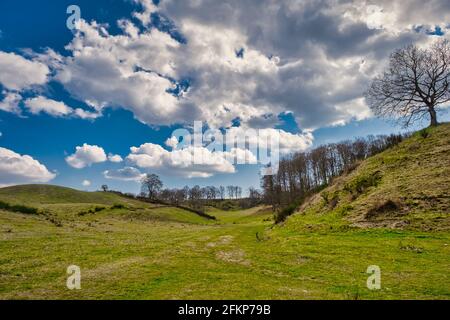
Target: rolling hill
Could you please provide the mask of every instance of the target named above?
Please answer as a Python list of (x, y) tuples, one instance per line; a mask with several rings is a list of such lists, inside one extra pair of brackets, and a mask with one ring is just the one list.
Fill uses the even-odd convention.
[[(19, 186), (0, 189), (0, 203), (7, 204), (0, 211), (0, 299), (291, 299), (450, 299), (449, 262), (450, 248), (449, 217), (449, 149), (450, 125), (442, 126), (417, 133), (396, 147), (364, 161), (351, 172), (339, 177), (327, 188), (304, 203), (295, 214), (279, 225), (274, 225), (272, 213), (265, 207), (227, 211), (209, 207), (209, 214), (215, 216), (217, 220), (206, 219), (179, 208), (149, 204), (110, 193), (84, 192), (62, 187), (39, 185)], [(67, 269), (71, 264), (81, 268), (81, 290), (70, 290), (66, 287)], [(378, 265), (381, 271), (381, 289), (372, 291), (367, 286), (367, 266)], [(38, 210), (27, 213), (21, 206)]]
[(117, 218), (143, 220), (153, 220), (170, 221), (188, 223), (206, 223), (207, 219), (201, 217), (194, 213), (182, 209), (169, 206), (157, 205), (144, 202), (125, 197), (115, 193), (107, 192), (87, 192), (59, 186), (49, 185), (17, 185), (19, 186), (6, 187), (0, 189), (0, 202), (12, 206), (23, 206), (30, 209), (35, 208), (39, 210), (41, 217), (51, 217), (50, 219), (62, 224), (66, 221), (70, 221), (74, 222), (92, 217), (98, 218), (107, 215)]
[(429, 128), (415, 133), (409, 138), (398, 145), (379, 154), (362, 161), (353, 171), (336, 178), (329, 187), (309, 199), (298, 209), (297, 213), (290, 217), (285, 225), (290, 228), (297, 228), (302, 229), (306, 226), (310, 228), (330, 225), (344, 228), (353, 227), (369, 228), (374, 227), (426, 230), (450, 230), (450, 124), (443, 124), (435, 128)]

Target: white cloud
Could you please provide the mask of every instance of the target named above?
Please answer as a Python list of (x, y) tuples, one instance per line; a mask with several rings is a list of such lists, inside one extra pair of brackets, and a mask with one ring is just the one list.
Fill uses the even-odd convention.
[(115, 163), (119, 163), (123, 161), (123, 158), (119, 155), (109, 154), (108, 156), (108, 160), (111, 162)]
[(137, 3), (141, 4), (144, 10), (141, 12), (135, 12), (134, 15), (136, 18), (140, 20), (143, 25), (147, 26), (150, 22), (150, 17), (152, 13), (157, 11), (157, 7), (154, 4), (152, 0), (134, 0), (135, 3)]
[(49, 114), (56, 117), (66, 116), (72, 113), (73, 109), (69, 107), (63, 102), (61, 102), (49, 99), (42, 96), (38, 96), (30, 99), (26, 99), (24, 103), (26, 108), (28, 108), (30, 112), (34, 114), (38, 114), (42, 112)]
[(17, 93), (4, 91), (4, 93), (3, 91), (4, 97), (2, 101), (0, 101), (0, 110), (7, 112), (9, 112), (19, 114), (21, 110), (20, 109), (19, 104), (22, 99), (21, 95)]
[[(266, 118), (267, 113), (275, 114), (290, 111), (303, 129), (314, 129), (323, 126), (347, 122), (351, 119), (361, 119), (370, 115), (364, 103), (354, 109), (354, 101), (360, 98), (375, 68), (379, 64), (381, 49), (385, 59), (391, 49), (404, 41), (404, 35), (395, 39), (390, 35), (382, 36), (354, 19), (354, 15), (344, 18), (343, 13), (351, 9), (340, 5), (334, 12), (322, 4), (310, 2), (300, 5), (290, 1), (286, 3), (236, 2), (231, 0), (218, 3), (198, 1), (195, 5), (176, 1), (164, 1), (157, 7), (150, 0), (140, 1), (143, 9), (134, 15), (148, 26), (150, 12), (160, 12), (171, 19), (187, 39), (187, 43), (179, 43), (167, 34), (150, 27), (141, 32), (131, 21), (122, 19), (118, 23), (124, 31), (124, 35), (110, 35), (101, 24), (81, 22), (79, 31), (67, 48), (73, 55), (63, 59), (56, 77), (74, 96), (101, 109), (108, 106), (118, 106), (132, 111), (139, 121), (152, 125), (164, 125), (176, 123), (191, 124), (193, 120), (203, 120), (213, 127), (228, 126), (237, 117), (244, 125), (274, 126), (274, 118)], [(188, 79), (192, 79), (188, 91), (176, 97), (167, 91), (175, 87), (171, 79)], [(317, 32), (324, 22), (328, 28), (322, 33)], [(212, 11), (221, 13), (214, 19), (209, 18)], [(243, 49), (243, 56), (238, 58), (236, 51)], [(261, 6), (267, 9), (261, 14)], [(311, 11), (320, 14), (311, 16)], [(411, 35), (408, 39), (420, 36)]]
[(42, 164), (28, 155), (21, 155), (8, 149), (0, 147), (0, 186), (4, 187), (10, 185), (29, 183), (44, 183), (53, 179), (56, 175), (50, 171)]
[(88, 120), (92, 120), (96, 119), (102, 115), (101, 112), (91, 112), (80, 108), (76, 108), (73, 112), (73, 114), (74, 116), (79, 118)]
[(166, 145), (167, 146), (172, 148), (176, 148), (179, 142), (177, 138), (175, 136), (171, 136), (173, 137), (168, 138), (165, 143)]
[[(298, 134), (294, 134), (283, 130), (268, 128), (270, 129), (262, 129), (254, 130), (243, 127), (232, 127), (227, 130), (227, 136), (233, 137), (236, 142), (242, 146), (246, 141), (251, 144), (260, 148), (264, 148), (267, 146), (263, 143), (266, 141), (269, 143), (268, 147), (272, 150), (272, 143), (279, 142), (278, 148), (281, 155), (285, 154), (304, 151), (312, 146), (314, 139), (312, 132), (308, 131)], [(268, 140), (268, 138), (272, 139), (274, 140)]]
[(139, 181), (146, 175), (142, 173), (137, 169), (133, 167), (126, 167), (121, 169), (115, 170), (110, 170), (104, 171), (103, 175), (104, 174), (105, 178), (110, 179), (126, 181)]
[(91, 186), (91, 181), (87, 180), (83, 180), (82, 185), (82, 186), (87, 187)]
[(106, 162), (107, 158), (105, 151), (101, 147), (94, 145), (89, 145), (85, 143), (83, 146), (76, 146), (76, 152), (65, 159), (68, 164), (72, 167), (77, 169), (81, 169), (96, 163)]
[[(177, 138), (173, 136), (166, 140), (166, 145), (174, 149), (169, 152), (159, 145), (151, 143), (147, 143), (140, 146), (130, 148), (131, 152), (125, 160), (138, 167), (146, 169), (157, 170), (167, 174), (177, 175), (190, 178), (195, 177), (210, 177), (218, 173), (236, 173), (235, 164), (256, 164), (266, 160), (257, 158), (258, 149), (262, 157), (270, 157), (266, 149), (276, 150), (274, 143), (279, 142), (278, 149), (281, 156), (290, 153), (304, 151), (312, 146), (314, 138), (311, 132), (307, 131), (301, 134), (295, 134), (275, 129), (261, 129), (257, 130), (243, 127), (233, 127), (226, 130), (224, 140), (208, 146), (198, 146), (179, 144)], [(232, 144), (228, 148), (221, 143), (225, 141)]]
[(74, 117), (88, 120), (92, 120), (97, 118), (101, 116), (101, 112), (95, 112), (87, 111), (83, 109), (79, 108), (74, 109), (68, 106), (62, 101), (57, 101), (41, 96), (31, 98), (24, 101), (25, 107), (33, 114), (46, 113), (55, 117), (66, 117), (70, 116)]
[(35, 85), (43, 85), (48, 81), (47, 77), (50, 71), (48, 67), (42, 63), (26, 59), (21, 56), (14, 53), (8, 53), (0, 51), (0, 82), (6, 89), (20, 91), (29, 88)]
[(423, 26), (432, 31), (437, 25), (445, 30), (450, 20), (450, 5), (448, 1), (442, 0), (429, 0), (425, 7), (422, 0), (411, 0), (402, 2), (385, 0), (358, 0), (345, 3), (338, 7), (344, 13), (345, 17), (358, 22), (366, 23), (369, 28), (382, 29), (393, 34), (397, 34), (401, 31), (408, 30), (417, 26)]
[[(206, 148), (200, 147), (194, 147), (190, 146), (180, 150), (168, 151), (164, 149), (159, 145), (150, 143), (146, 143), (138, 147), (131, 147), (131, 153), (127, 158), (128, 161), (141, 168), (157, 170), (169, 174), (178, 175), (189, 178), (200, 177), (205, 178), (210, 177), (217, 173), (235, 173), (234, 165), (225, 159), (224, 155), (218, 152), (212, 152)], [(199, 159), (198, 163), (194, 163), (194, 156)]]
[[(194, 120), (206, 121), (211, 127), (229, 126), (237, 117), (245, 127), (274, 128), (279, 113), (291, 112), (301, 129), (311, 131), (324, 126), (345, 124), (351, 120), (361, 120), (372, 116), (362, 96), (372, 77), (383, 68), (390, 54), (394, 49), (412, 42), (419, 44), (429, 43), (431, 37), (423, 31), (439, 26), (448, 33), (447, 25), (450, 18), (450, 2), (443, 0), (430, 0), (424, 8), (421, 0), (410, 0), (407, 4), (385, 0), (323, 0), (287, 1), (259, 0), (248, 1), (226, 0), (221, 1), (203, 0), (188, 1), (166, 0), (156, 5), (150, 0), (135, 0), (139, 5), (133, 15), (139, 22), (121, 18), (117, 23), (124, 33), (112, 35), (108, 33), (108, 27), (95, 21), (88, 23), (82, 20), (73, 39), (66, 47), (71, 55), (64, 57), (49, 49), (45, 54), (35, 54), (32, 61), (14, 54), (3, 53), (0, 57), (0, 82), (13, 91), (47, 82), (48, 65), (55, 75), (52, 79), (63, 84), (72, 96), (94, 107), (95, 113), (77, 109), (72, 113), (82, 118), (91, 119), (101, 116), (102, 108), (118, 107), (130, 110), (139, 121), (153, 126), (170, 125), (177, 123), (191, 125)], [(150, 26), (152, 13), (168, 18), (169, 25), (187, 40), (179, 42), (167, 33)], [(190, 88), (180, 91), (180, 81), (189, 79)], [(16, 65), (20, 72), (16, 72), (10, 65)], [(424, 29), (417, 33), (419, 25)]]
[(182, 116), (180, 106), (176, 97), (166, 91), (174, 87), (174, 84), (166, 77), (159, 74), (160, 72), (166, 75), (174, 74), (173, 67), (167, 57), (172, 56), (171, 52), (180, 45), (167, 34), (154, 30), (150, 31), (135, 38), (128, 36), (113, 36), (107, 35), (97, 23), (88, 24), (82, 21), (78, 35), (67, 48), (73, 52), (73, 56), (65, 59), (63, 64), (57, 73), (56, 79), (62, 83), (70, 93), (79, 99), (94, 106), (99, 110), (107, 106), (116, 106), (131, 110), (138, 119), (145, 123), (162, 125), (181, 120)]

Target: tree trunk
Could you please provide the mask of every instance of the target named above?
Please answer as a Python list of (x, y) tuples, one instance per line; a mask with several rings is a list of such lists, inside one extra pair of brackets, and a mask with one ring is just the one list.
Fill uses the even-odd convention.
[(434, 107), (430, 107), (429, 110), (431, 120), (430, 123), (430, 127), (433, 127), (438, 125), (437, 119), (437, 115), (435, 110)]

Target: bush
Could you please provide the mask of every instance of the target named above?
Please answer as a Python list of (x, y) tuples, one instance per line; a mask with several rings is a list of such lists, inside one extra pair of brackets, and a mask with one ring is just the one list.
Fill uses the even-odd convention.
[(360, 176), (355, 179), (346, 185), (345, 185), (344, 189), (352, 194), (354, 194), (358, 195), (364, 193), (368, 188), (376, 186), (379, 184), (382, 178), (382, 175), (380, 171), (378, 171), (373, 174), (366, 176)]
[(427, 128), (420, 130), (419, 133), (422, 138), (426, 139), (428, 137), (430, 133), (428, 128)]
[(293, 214), (298, 207), (298, 203), (294, 203), (290, 205), (277, 212), (275, 215), (275, 223), (277, 224), (285, 221), (287, 217)]
[(17, 212), (27, 214), (39, 214), (39, 210), (38, 208), (30, 207), (22, 205), (11, 205), (5, 202), (1, 201), (0, 202), (0, 209), (7, 210), (5, 211)]
[(113, 209), (125, 209), (126, 207), (125, 205), (121, 204), (115, 204), (110, 208)]
[(93, 208), (90, 208), (90, 209), (86, 211), (82, 211), (78, 213), (79, 216), (83, 216), (89, 214), (93, 214), (97, 213), (106, 209), (106, 207), (101, 206), (97, 206)]

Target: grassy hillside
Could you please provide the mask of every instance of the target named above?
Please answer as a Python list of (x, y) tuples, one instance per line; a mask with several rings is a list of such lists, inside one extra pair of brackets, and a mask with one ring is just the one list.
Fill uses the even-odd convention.
[(0, 188), (0, 200), (16, 203), (31, 204), (47, 204), (70, 203), (93, 203), (109, 205), (116, 203), (124, 203), (128, 200), (113, 193), (101, 192), (85, 192), (65, 187), (49, 185), (20, 185), (4, 188)]
[[(23, 186), (0, 189), (0, 200), (9, 204), (9, 209), (0, 211), (0, 299), (450, 299), (450, 277), (449, 273), (450, 233), (448, 227), (449, 125), (430, 130), (428, 136), (417, 134), (397, 147), (364, 162), (350, 174), (336, 179), (334, 184), (305, 203), (300, 212), (288, 218), (285, 224), (274, 226), (273, 213), (265, 207), (231, 211), (210, 208), (208, 212), (218, 220), (204, 219), (192, 213), (171, 207), (151, 205), (107, 193), (88, 193), (53, 186)], [(81, 267), (81, 290), (67, 290), (67, 268), (70, 264)], [(369, 290), (365, 284), (369, 275), (365, 272), (371, 264), (381, 268), (381, 290)], [(13, 211), (24, 205), (40, 209), (36, 214)]]
[[(64, 187), (48, 185), (21, 185), (0, 189), (0, 203), (19, 207), (18, 213), (22, 205), (26, 210), (22, 212), (33, 211), (28, 209), (38, 208), (38, 217), (48, 221), (52, 221), (58, 225), (69, 224), (76, 224), (83, 221), (98, 220), (99, 218), (112, 217), (117, 219), (134, 220), (149, 220), (172, 221), (188, 223), (207, 223), (206, 219), (195, 214), (181, 209), (168, 206), (163, 206), (155, 205), (127, 198), (114, 193), (104, 192), (86, 192)], [(14, 211), (12, 210), (2, 210), (5, 211)]]
[(299, 209), (297, 214), (288, 219), (286, 226), (293, 229), (316, 228), (331, 226), (342, 228), (357, 227), (367, 228), (372, 227), (380, 227), (421, 230), (450, 230), (450, 124), (444, 124), (436, 128), (426, 129), (413, 135), (397, 146), (364, 161), (352, 172), (346, 175), (339, 177), (327, 188), (307, 201)]

